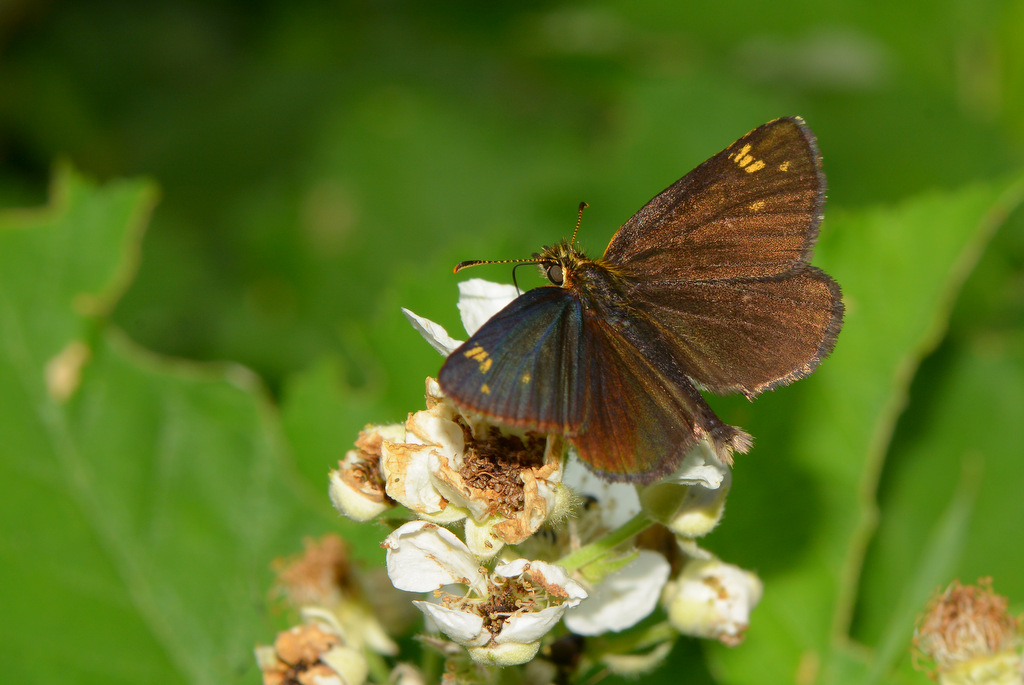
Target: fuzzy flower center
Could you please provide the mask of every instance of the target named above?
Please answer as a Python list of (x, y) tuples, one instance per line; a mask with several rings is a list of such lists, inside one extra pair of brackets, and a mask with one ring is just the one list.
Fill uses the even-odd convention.
[(982, 578), (976, 586), (965, 585), (955, 582), (940, 595), (932, 599), (918, 626), (914, 642), (921, 655), (934, 661), (939, 671), (947, 670), (957, 663), (1019, 647), (1020, 620), (1008, 613), (1008, 599), (994, 593), (990, 578)]
[(352, 485), (362, 491), (379, 495), (382, 501), (395, 503), (387, 494), (385, 488), (386, 482), (381, 470), (381, 462), (383, 438), (378, 432), (362, 431), (354, 444), (359, 457), (352, 461), (346, 470), (346, 477)]
[(543, 585), (534, 581), (528, 571), (518, 576), (508, 577), (493, 573), (488, 575), (487, 583), (488, 591), (485, 597), (474, 596), (472, 592), (464, 596), (451, 595), (446, 593), (441, 593), (441, 603), (447, 608), (476, 614), (483, 619), (484, 627), (493, 635), (499, 634), (507, 621), (513, 616), (542, 610), (550, 606), (560, 605), (565, 598), (553, 594)]
[(503, 434), (495, 427), (491, 426), (483, 439), (474, 438), (468, 426), (459, 421), (465, 435), (465, 456), (459, 472), (468, 486), (484, 491), (491, 491), (497, 495), (492, 506), (495, 512), (511, 518), (523, 509), (525, 502), (521, 473), (543, 465), (546, 440), (545, 436), (529, 435), (524, 439), (517, 436)]

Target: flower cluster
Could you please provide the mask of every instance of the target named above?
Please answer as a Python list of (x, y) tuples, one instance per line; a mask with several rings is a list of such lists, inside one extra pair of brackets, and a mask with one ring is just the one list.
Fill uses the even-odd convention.
[[(419, 644), (444, 656), (444, 682), (485, 682), (493, 679), (486, 669), (525, 664), (523, 682), (556, 682), (598, 670), (639, 675), (660, 663), (679, 634), (740, 644), (762, 587), (755, 575), (719, 560), (696, 544), (720, 522), (731, 481), (730, 472), (705, 442), (696, 446), (672, 475), (650, 486), (603, 482), (574, 459), (564, 439), (496, 426), (459, 408), (443, 394), (435, 380), (426, 379), (425, 409), (412, 413), (404, 423), (367, 427), (330, 476), (330, 497), (337, 511), (355, 521), (406, 519), (383, 540), (390, 583), (400, 591), (420, 595), (410, 603), (426, 617)], [(258, 654), (268, 683), (284, 670), (338, 664), (339, 649), (362, 650), (362, 659), (343, 651), (354, 666), (340, 681), (350, 685), (387, 680), (415, 683), (436, 680), (437, 676), (402, 662), (375, 675), (372, 665), (398, 653), (389, 636), (400, 632), (389, 623), (385, 632), (365, 593), (298, 593), (288, 592), (294, 604), (306, 607), (307, 631), (315, 630), (321, 656), (299, 658), (282, 648), (262, 648)], [(461, 284), (460, 312), (470, 334), (517, 295), (516, 289), (474, 279)], [(409, 320), (440, 353), (447, 355), (460, 344), (436, 324), (406, 311)], [(358, 639), (349, 627), (354, 615), (366, 621)]]

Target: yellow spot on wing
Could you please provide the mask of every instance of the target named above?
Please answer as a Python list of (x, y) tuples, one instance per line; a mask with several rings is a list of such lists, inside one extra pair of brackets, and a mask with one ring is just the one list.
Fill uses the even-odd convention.
[(476, 346), (464, 352), (464, 356), (479, 362), (479, 371), (482, 373), (486, 373), (490, 368), (493, 362), (488, 353), (482, 346), (476, 344)]
[(477, 344), (477, 346), (462, 352), (469, 358), (480, 362), (480, 373), (483, 374), (487, 373), (487, 372), (494, 361), (483, 347)]
[(729, 155), (729, 159), (735, 162), (740, 168), (744, 168), (749, 174), (760, 170), (765, 167), (765, 162), (755, 158), (752, 154), (752, 144), (746, 144), (738, 151)]
[(751, 145), (747, 144), (742, 147), (739, 151), (730, 156), (730, 158), (735, 160), (738, 162), (742, 158), (748, 155), (751, 149)]
[(482, 393), (486, 394), (490, 394), (490, 390), (488, 385), (485, 383), (486, 384), (482, 384), (480, 389)]
[(482, 346), (478, 345), (464, 352), (464, 356), (481, 362), (488, 358), (489, 354)]
[(521, 378), (521, 382), (525, 384), (528, 383), (531, 379), (531, 377), (529, 373), (524, 373)]
[(765, 207), (765, 201), (759, 200), (754, 202), (749, 205), (749, 209), (752, 211), (759, 211)]
[(790, 162), (788, 160), (783, 162), (779, 165), (779, 171), (786, 172), (788, 171), (790, 166)]

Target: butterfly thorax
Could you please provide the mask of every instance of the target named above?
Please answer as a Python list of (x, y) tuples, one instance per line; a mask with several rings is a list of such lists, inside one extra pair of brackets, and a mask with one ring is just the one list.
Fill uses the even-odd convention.
[(558, 286), (570, 291), (579, 299), (585, 309), (597, 310), (602, 315), (616, 319), (626, 314), (625, 310), (627, 301), (627, 278), (620, 268), (602, 259), (594, 260), (589, 258), (580, 250), (570, 244), (566, 239), (551, 247), (546, 247), (537, 258), (543, 274), (552, 285)]

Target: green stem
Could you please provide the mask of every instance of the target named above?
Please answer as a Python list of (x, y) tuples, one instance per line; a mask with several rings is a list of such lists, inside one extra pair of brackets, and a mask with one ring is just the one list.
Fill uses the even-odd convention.
[(368, 678), (370, 682), (377, 683), (382, 685), (390, 682), (391, 669), (389, 665), (382, 655), (376, 653), (369, 649), (364, 649), (368, 667)]
[(632, 637), (630, 648), (636, 650), (648, 648), (669, 641), (677, 639), (680, 634), (668, 621), (662, 621), (648, 627), (640, 633)]
[(610, 533), (604, 537), (569, 554), (556, 563), (571, 572), (579, 569), (599, 559), (624, 542), (632, 538), (645, 530), (654, 523), (645, 513), (640, 512), (618, 529)]

